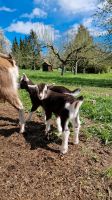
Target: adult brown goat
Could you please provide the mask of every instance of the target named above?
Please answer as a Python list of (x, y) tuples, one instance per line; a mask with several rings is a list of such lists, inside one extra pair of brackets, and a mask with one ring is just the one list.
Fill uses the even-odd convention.
[(20, 127), (20, 133), (22, 133), (24, 132), (25, 124), (24, 119), (24, 115), (23, 106), (19, 98), (18, 93), (18, 89), (17, 91), (18, 86), (17, 82), (18, 74), (18, 67), (16, 65), (15, 61), (12, 57), (11, 55), (7, 55), (3, 54), (0, 53), (0, 100), (3, 99), (4, 101), (8, 101), (11, 105), (17, 109), (19, 113)]

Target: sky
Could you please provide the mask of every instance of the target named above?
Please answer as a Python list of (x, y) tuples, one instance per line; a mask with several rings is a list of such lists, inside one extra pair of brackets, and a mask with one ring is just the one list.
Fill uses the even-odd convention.
[(86, 27), (87, 27), (93, 37), (97, 37), (100, 34), (105, 34), (105, 31), (100, 30), (100, 28), (96, 27), (95, 23), (94, 22), (93, 15), (97, 9), (97, 8), (102, 6), (99, 0), (0, 0), (0, 27), (4, 32), (5, 36), (7, 37), (10, 42), (12, 42), (15, 37), (20, 38), (24, 38), (24, 36), (29, 34), (31, 29), (33, 29), (37, 34), (40, 40), (45, 40), (43, 39), (54, 41), (58, 40), (61, 36), (65, 36), (71, 34), (76, 33), (79, 25), (82, 24)]

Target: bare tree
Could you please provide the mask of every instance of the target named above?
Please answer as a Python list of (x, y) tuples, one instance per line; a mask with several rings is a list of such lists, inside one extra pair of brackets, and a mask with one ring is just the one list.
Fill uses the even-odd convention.
[(46, 46), (51, 49), (55, 56), (58, 58), (62, 65), (61, 75), (63, 76), (65, 68), (66, 65), (69, 60), (69, 59), (71, 56), (71, 55), (75, 53), (76, 55), (80, 52), (82, 52), (80, 51), (86, 47), (85, 43), (83, 46), (76, 48), (72, 50), (71, 48), (71, 50), (65, 57), (64, 59), (63, 56), (62, 57), (58, 51), (57, 52), (53, 45), (49, 44), (46, 45)]

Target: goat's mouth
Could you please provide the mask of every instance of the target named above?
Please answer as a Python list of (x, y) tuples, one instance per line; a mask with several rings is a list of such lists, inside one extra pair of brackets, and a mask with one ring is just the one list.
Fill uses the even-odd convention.
[(20, 82), (18, 85), (18, 89), (24, 89), (24, 87)]

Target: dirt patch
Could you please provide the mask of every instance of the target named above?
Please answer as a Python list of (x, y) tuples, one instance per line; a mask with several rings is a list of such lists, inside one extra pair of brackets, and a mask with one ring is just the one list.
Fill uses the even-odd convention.
[[(82, 134), (80, 134), (80, 145), (72, 145), (72, 136), (70, 137), (69, 144), (69, 150), (67, 154), (62, 157), (59, 153), (59, 149), (61, 142), (61, 138), (58, 138), (55, 134), (51, 135), (50, 141), (47, 141), (44, 134), (45, 126), (40, 118), (35, 114), (34, 114), (31, 122), (27, 124), (26, 131), (24, 134), (19, 134), (18, 118), (18, 114), (8, 103), (2, 104), (0, 102), (0, 191), (0, 200), (99, 200), (111, 200), (111, 191), (112, 187), (110, 178), (106, 177), (104, 172), (112, 165), (112, 150), (110, 146), (103, 146), (97, 138), (93, 138), (87, 141), (84, 134), (84, 130), (82, 125)], [(55, 132), (55, 129), (52, 131)]]

